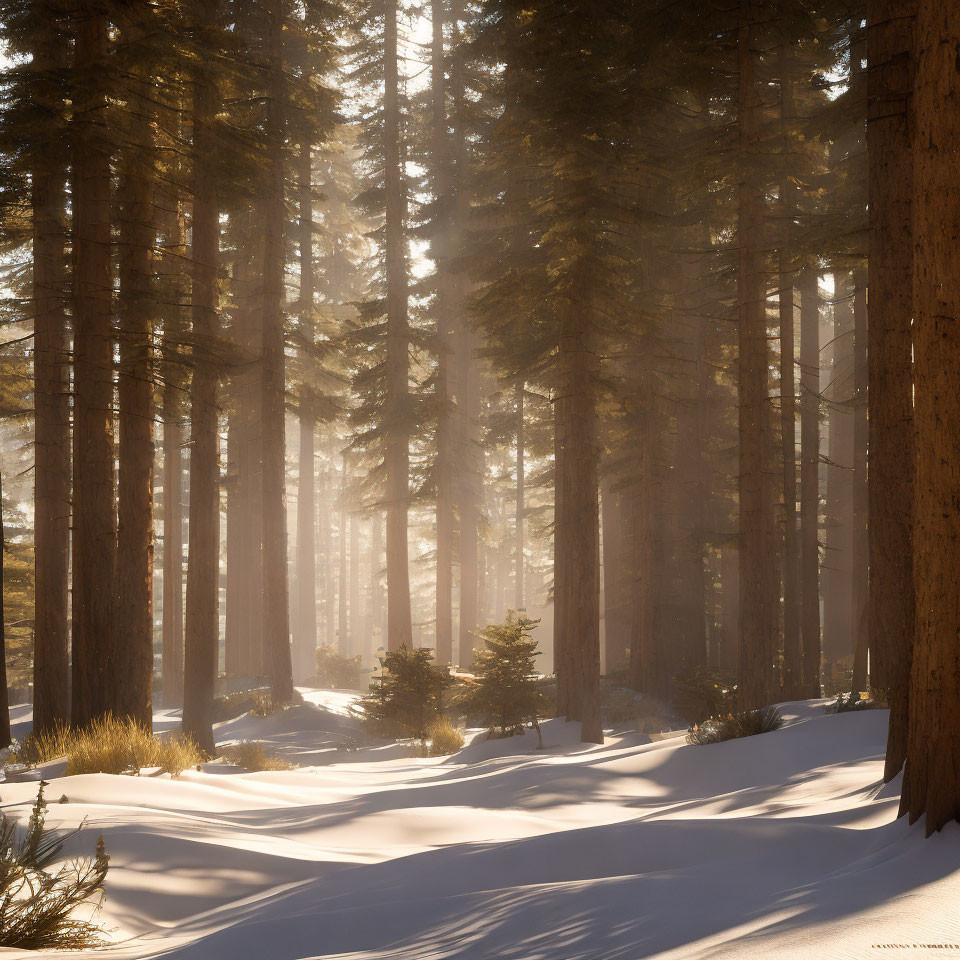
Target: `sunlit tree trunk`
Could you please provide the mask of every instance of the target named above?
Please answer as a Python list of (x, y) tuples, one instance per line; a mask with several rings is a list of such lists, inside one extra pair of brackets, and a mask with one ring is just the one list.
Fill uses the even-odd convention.
[(516, 488), (515, 537), (515, 587), (514, 606), (517, 612), (525, 608), (524, 582), (524, 545), (525, 469), (524, 381), (520, 380), (516, 387), (517, 424), (516, 429)]
[(764, 213), (764, 190), (753, 168), (755, 155), (759, 152), (763, 105), (758, 84), (754, 25), (760, 17), (753, 0), (742, 0), (738, 44), (739, 88), (738, 126), (739, 130), (740, 169), (738, 228), (739, 262), (738, 266), (739, 342), (738, 380), (739, 386), (739, 534), (740, 642), (738, 699), (742, 709), (753, 709), (769, 702), (771, 666), (769, 629), (771, 621), (767, 547), (768, 522), (764, 470), (764, 413), (767, 402), (767, 354), (765, 312), (765, 264), (763, 251)]
[(914, 616), (912, 519), (914, 460), (905, 454), (913, 444), (913, 416), (911, 343), (913, 250), (911, 231), (912, 165), (908, 111), (914, 71), (913, 32), (918, 0), (870, 0), (868, 7), (868, 124), (867, 131), (870, 199), (868, 367), (869, 439), (868, 530), (870, 575), (868, 625), (871, 648), (871, 680), (874, 687), (885, 691), (891, 708), (884, 777), (888, 782), (900, 772), (906, 754), (907, 710)]
[[(156, 238), (155, 225), (152, 114), (152, 93), (148, 79), (135, 67), (127, 80), (130, 98), (128, 144), (120, 167), (119, 366), (118, 391), (119, 412), (118, 509), (116, 629), (118, 633), (115, 688), (112, 695), (114, 715), (133, 718), (149, 728), (152, 723), (153, 625), (153, 509), (154, 417), (152, 336), (155, 305), (153, 249)], [(132, 21), (122, 23), (120, 42), (126, 44), (141, 42), (151, 28), (148, 18), (134, 10)]]
[[(183, 731), (209, 754), (214, 750), (212, 724), (219, 641), (218, 603), (220, 527), (216, 341), (220, 331), (218, 307), (219, 228), (219, 204), (211, 128), (217, 109), (218, 92), (207, 65), (198, 64), (194, 82), (193, 123), (193, 155), (192, 280), (191, 309), (194, 347), (191, 392), (191, 434), (188, 557), (185, 622)], [(219, 14), (219, 0), (200, 0), (197, 14), (204, 28), (214, 30)]]
[(290, 700), (293, 694), (289, 615), (287, 523), (285, 471), (285, 369), (283, 304), (284, 296), (284, 138), (285, 130), (282, 52), (283, 11), (281, 0), (270, 0), (266, 7), (270, 94), (266, 110), (266, 130), (270, 146), (268, 194), (263, 198), (264, 222), (262, 361), (262, 441), (263, 510), (262, 521), (263, 565), (263, 596), (262, 627), (265, 664), (269, 670), (273, 700), (278, 703)]
[(6, 551), (6, 541), (4, 529), (3, 508), (2, 477), (0, 477), (0, 748), (7, 747), (11, 742), (11, 733), (9, 707), (9, 694), (7, 682), (6, 650), (4, 588), (3, 562)]
[(114, 481), (113, 354), (114, 344), (111, 263), (111, 163), (99, 124), (107, 103), (100, 78), (105, 76), (109, 42), (109, 24), (103, 10), (85, 7), (75, 17), (74, 67), (85, 80), (74, 108), (74, 155), (72, 195), (75, 237), (74, 371), (73, 600), (72, 658), (73, 676), (71, 718), (80, 726), (109, 711), (116, 662), (113, 595), (116, 584), (116, 518)]
[(960, 661), (957, 652), (960, 618), (960, 513), (957, 507), (960, 471), (960, 250), (945, 239), (960, 236), (960, 188), (956, 167), (957, 145), (960, 141), (960, 75), (956, 61), (960, 40), (960, 6), (929, 0), (919, 0), (916, 39), (916, 76), (912, 109), (914, 180), (912, 224), (914, 243), (913, 327), (916, 464), (914, 511), (914, 581), (916, 593), (914, 648), (909, 700), (909, 722), (901, 804), (911, 823), (924, 814), (927, 836), (960, 816)]
[[(67, 157), (55, 144), (38, 144), (31, 165), (31, 209), (32, 213), (35, 412), (35, 519), (34, 523), (36, 612), (35, 617), (33, 730), (39, 734), (69, 720), (68, 593), (71, 492), (67, 296), (65, 188)], [(35, 103), (57, 118), (64, 115), (63, 92), (53, 73), (67, 65), (68, 41), (54, 20), (47, 18), (38, 28), (32, 59), (36, 68)]]
[(800, 348), (801, 391), (801, 472), (800, 512), (801, 532), (800, 555), (801, 633), (803, 660), (803, 689), (805, 698), (820, 697), (821, 633), (819, 582), (819, 444), (820, 384), (819, 311), (818, 277), (812, 270), (804, 270), (799, 279), (801, 337)]
[[(315, 413), (311, 405), (312, 391), (303, 385), (299, 413), (299, 466), (298, 477), (296, 582), (297, 586), (297, 614), (295, 624), (295, 649), (298, 653), (297, 673), (305, 677), (311, 675), (316, 661), (317, 623), (315, 508)], [(299, 238), (301, 337), (312, 347), (315, 335), (313, 311), (314, 279), (312, 248), (313, 226), (311, 150), (309, 144), (302, 144), (299, 175), (300, 234)]]
[(852, 532), (852, 601), (854, 638), (853, 691), (865, 690), (867, 686), (869, 639), (867, 612), (868, 590), (868, 556), (867, 411), (868, 395), (867, 372), (867, 327), (866, 274), (865, 270), (855, 270), (854, 275), (854, 390)]

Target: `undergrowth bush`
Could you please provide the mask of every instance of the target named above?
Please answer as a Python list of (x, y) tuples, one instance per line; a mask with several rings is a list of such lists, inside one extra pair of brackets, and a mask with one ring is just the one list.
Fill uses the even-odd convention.
[(677, 715), (689, 724), (699, 724), (711, 717), (724, 716), (735, 707), (736, 682), (733, 677), (722, 672), (698, 665), (692, 672), (674, 677), (674, 697), (673, 704)]
[(687, 736), (689, 744), (704, 745), (775, 731), (783, 726), (784, 720), (778, 709), (774, 707), (767, 707), (756, 710), (732, 712), (725, 716), (712, 718), (693, 726)]
[(292, 764), (276, 754), (269, 753), (260, 741), (243, 741), (220, 749), (223, 758), (231, 763), (244, 768), (249, 772), (287, 770), (292, 768)]
[(455, 726), (447, 717), (441, 716), (430, 725), (427, 730), (427, 738), (429, 742), (427, 755), (432, 757), (450, 755), (460, 750), (465, 743), (462, 731)]
[(852, 693), (840, 693), (835, 701), (825, 706), (825, 711), (829, 714), (833, 714), (874, 709), (884, 709), (889, 707), (885, 697), (878, 692), (874, 692), (872, 696), (862, 698), (859, 691)]
[(77, 918), (76, 908), (86, 906), (94, 916), (102, 903), (103, 887), (109, 862), (101, 836), (98, 840), (94, 860), (71, 860), (57, 868), (53, 867), (67, 837), (78, 833), (80, 828), (67, 835), (55, 835), (46, 826), (46, 804), (41, 783), (24, 836), (19, 837), (15, 820), (0, 814), (0, 946), (23, 950), (76, 949), (99, 946), (104, 942), (99, 929), (88, 919)]
[(80, 730), (59, 726), (53, 730), (25, 738), (24, 744), (10, 756), (11, 762), (34, 765), (67, 756), (66, 776), (90, 773), (107, 773), (112, 774), (135, 773), (145, 767), (158, 767), (174, 776), (205, 759), (203, 753), (193, 741), (182, 736), (157, 737), (134, 720), (116, 718), (110, 715), (92, 722)]
[(324, 645), (317, 648), (316, 659), (317, 679), (320, 686), (336, 689), (361, 690), (368, 685), (370, 678), (370, 671), (363, 667), (360, 656), (350, 657), (341, 656), (334, 646)]

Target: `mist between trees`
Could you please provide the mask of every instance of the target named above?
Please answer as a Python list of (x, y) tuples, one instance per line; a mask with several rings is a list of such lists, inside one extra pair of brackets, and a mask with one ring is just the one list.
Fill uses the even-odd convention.
[[(949, 745), (933, 734), (960, 706), (960, 682), (944, 657), (957, 628), (956, 569), (957, 374), (955, 265), (936, 240), (958, 216), (957, 188), (935, 148), (956, 143), (956, 113), (937, 107), (937, 83), (959, 92), (936, 44), (960, 37), (960, 14), (931, 2), (904, 2), (539, 2), (441, 0), (419, 8), (391, 0), (287, 3), (283, 0), (165, 0), (144, 4), (16, 1), (1, 16), (6, 58), (0, 116), (4, 274), (2, 382), (7, 687), (32, 688), (37, 730), (113, 715), (149, 722), (153, 698), (183, 706), (184, 731), (211, 750), (214, 694), (266, 684), (278, 704), (314, 673), (321, 644), (373, 666), (378, 650), (429, 646), (440, 665), (470, 666), (478, 630), (516, 609), (542, 621), (534, 634), (557, 681), (557, 710), (600, 742), (600, 674), (666, 703), (690, 676), (729, 677), (741, 709), (868, 688), (891, 703), (888, 779), (908, 761), (906, 809), (937, 827), (958, 810), (960, 784), (933, 783)], [(910, 660), (917, 647), (916, 689), (949, 691), (910, 698)], [(915, 631), (914, 570), (926, 613)]]

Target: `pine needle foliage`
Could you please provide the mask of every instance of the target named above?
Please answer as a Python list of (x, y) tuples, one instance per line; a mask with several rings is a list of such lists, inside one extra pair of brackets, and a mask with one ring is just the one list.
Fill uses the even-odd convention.
[(368, 726), (380, 735), (391, 737), (413, 737), (420, 740), (428, 739), (430, 727), (441, 717), (443, 692), (451, 683), (450, 675), (445, 669), (433, 663), (432, 650), (425, 648), (409, 649), (405, 645), (398, 650), (388, 652), (381, 661), (381, 675), (374, 677), (369, 693), (361, 699), (358, 709)]
[(498, 736), (505, 737), (521, 733), (525, 723), (531, 724), (539, 733), (538, 716), (544, 712), (545, 700), (536, 678), (537, 641), (531, 637), (531, 631), (540, 622), (510, 612), (504, 623), (488, 625), (480, 634), (486, 648), (475, 651), (474, 668), (476, 680), (464, 688), (455, 701), (456, 707), (468, 715), (475, 714)]
[(98, 839), (94, 860), (73, 860), (54, 867), (66, 839), (74, 834), (54, 834), (46, 826), (47, 805), (41, 784), (24, 834), (18, 837), (16, 821), (0, 814), (0, 946), (23, 949), (75, 949), (98, 946), (104, 942), (99, 929), (92, 922), (73, 916), (77, 907), (88, 906), (94, 915), (100, 906), (109, 862), (102, 836)]

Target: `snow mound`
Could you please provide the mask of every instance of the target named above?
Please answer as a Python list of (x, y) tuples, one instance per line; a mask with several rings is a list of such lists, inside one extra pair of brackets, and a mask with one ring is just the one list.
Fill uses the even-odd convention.
[[(103, 918), (113, 941), (110, 958), (190, 960), (641, 960), (736, 960), (880, 957), (879, 944), (941, 944), (901, 949), (903, 957), (940, 956), (960, 946), (960, 824), (924, 841), (921, 827), (897, 819), (897, 786), (881, 784), (887, 713), (879, 710), (827, 716), (820, 702), (783, 705), (787, 726), (770, 734), (702, 747), (625, 732), (596, 747), (578, 743), (576, 725), (553, 721), (543, 724), (545, 750), (538, 750), (535, 735), (469, 744), (453, 758), (398, 757), (388, 744), (364, 743), (348, 752), (329, 745), (359, 734), (346, 710), (319, 691), (303, 706), (271, 718), (241, 718), (218, 727), (218, 738), (262, 739), (325, 758), (324, 765), (255, 775), (188, 770), (179, 778), (81, 776), (51, 782), (49, 822), (72, 826), (87, 818), (89, 828), (68, 842), (67, 855), (83, 853), (101, 832), (112, 859)], [(3, 806), (25, 817), (36, 784), (3, 784)]]

